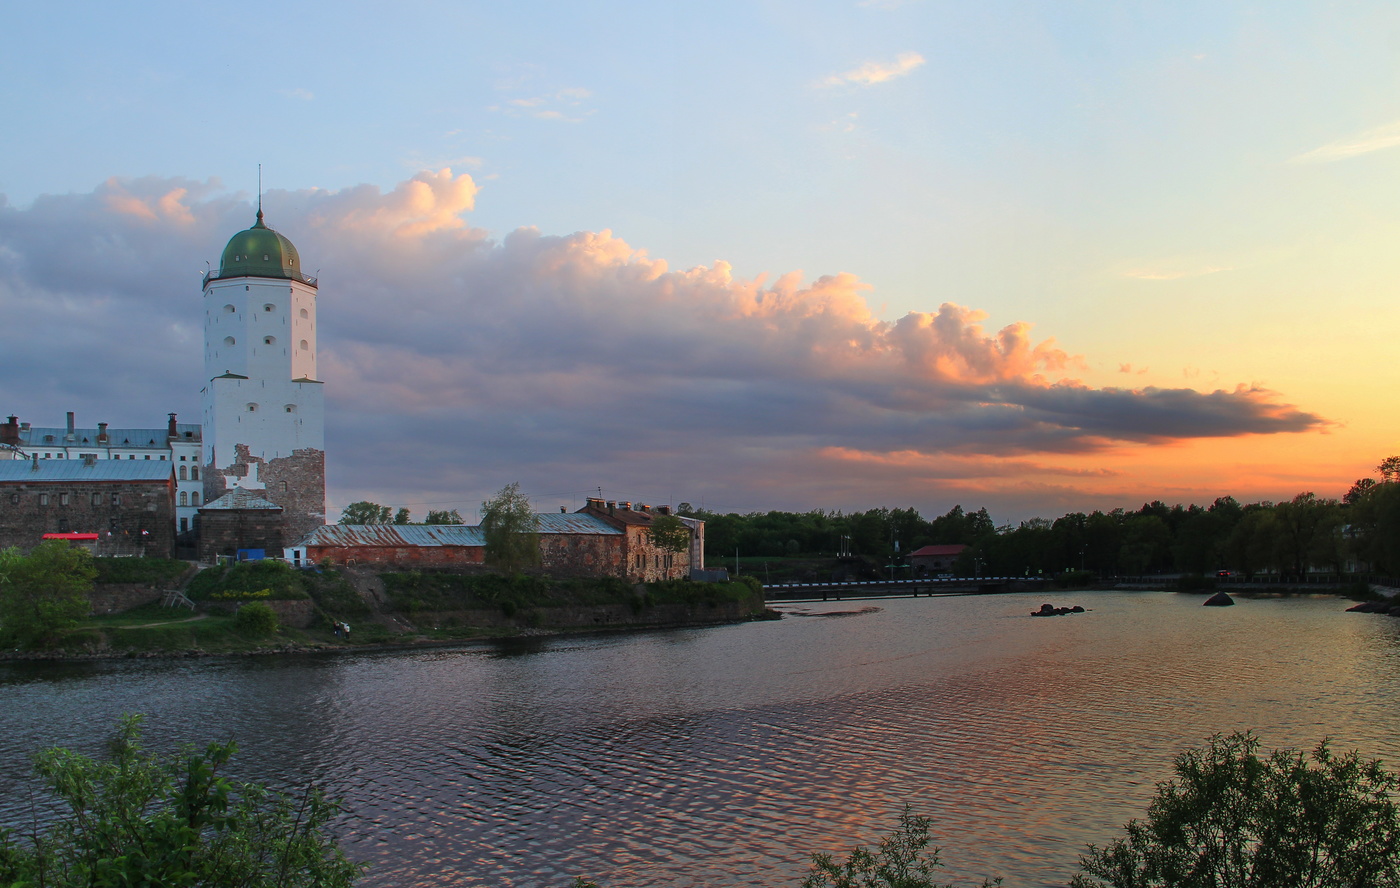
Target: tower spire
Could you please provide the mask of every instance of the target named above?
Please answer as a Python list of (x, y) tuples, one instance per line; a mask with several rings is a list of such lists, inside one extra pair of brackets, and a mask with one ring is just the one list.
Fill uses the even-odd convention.
[(263, 210), (262, 209), (262, 167), (260, 162), (258, 165), (258, 205), (255, 227), (265, 227)]

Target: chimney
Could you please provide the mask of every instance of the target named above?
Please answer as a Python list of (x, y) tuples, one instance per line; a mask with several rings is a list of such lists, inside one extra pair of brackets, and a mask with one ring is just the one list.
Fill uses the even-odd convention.
[(21, 431), (26, 432), (31, 429), (31, 425), (28, 421), (20, 423), (20, 427)]
[(616, 503), (613, 501), (608, 501), (606, 504), (607, 510), (610, 515), (614, 514), (616, 506)]
[(75, 438), (75, 413), (70, 410), (67, 414), (67, 422), (66, 439), (70, 441)]
[(0, 425), (0, 444), (15, 446), (19, 446), (21, 442), (19, 433), (20, 428), (17, 416), (12, 415), (7, 418), (6, 424)]
[(178, 433), (176, 419), (177, 413), (168, 413), (168, 437), (173, 438), (178, 437)]
[(97, 459), (96, 454), (83, 454), (85, 467), (95, 467)]
[(671, 515), (671, 507), (662, 505), (658, 507), (657, 511), (663, 516), (667, 516)]
[(33, 459), (31, 471), (39, 471), (39, 457), (37, 453), (34, 453), (32, 459)]
[(98, 429), (97, 444), (102, 445), (109, 443), (109, 437), (107, 431), (108, 423), (104, 422), (98, 423)]
[(630, 511), (632, 505), (630, 501), (626, 502), (618, 501), (618, 508)]
[(561, 505), (560, 508), (560, 513), (567, 513), (567, 509), (566, 507)]

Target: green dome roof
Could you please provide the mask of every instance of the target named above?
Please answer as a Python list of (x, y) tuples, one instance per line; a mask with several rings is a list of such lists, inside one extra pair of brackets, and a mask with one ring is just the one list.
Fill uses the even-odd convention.
[(298, 252), (289, 239), (264, 224), (262, 210), (258, 210), (256, 223), (250, 228), (236, 233), (229, 241), (222, 254), (218, 278), (246, 276), (303, 280)]

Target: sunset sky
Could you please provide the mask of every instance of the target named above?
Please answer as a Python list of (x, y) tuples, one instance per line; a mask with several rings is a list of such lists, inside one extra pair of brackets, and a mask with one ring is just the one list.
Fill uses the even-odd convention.
[(1400, 5), (1393, 3), (1060, 3), (885, 0), (718, 3), (477, 3), (106, 4), (61, 2), (11, 5), (0, 38), (0, 412), (32, 422), (163, 426), (168, 411), (196, 420), (202, 377), (200, 275), (253, 215), (260, 162), (268, 224), (289, 237), (320, 280), (320, 373), (326, 384), (329, 511), (361, 498), (413, 509), (458, 508), (469, 521), (483, 498), (515, 480), (541, 510), (580, 506), (587, 495), (733, 511), (913, 506), (926, 515), (986, 506), (998, 522), (1139, 504), (1287, 498), (1307, 489), (1334, 498), (1400, 447)]

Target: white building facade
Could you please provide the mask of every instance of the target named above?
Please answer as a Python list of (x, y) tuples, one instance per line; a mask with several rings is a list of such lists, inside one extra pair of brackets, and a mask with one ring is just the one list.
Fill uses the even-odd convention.
[(235, 486), (254, 492), (283, 508), (287, 538), (295, 540), (325, 523), (323, 384), (316, 378), (316, 278), (302, 274), (298, 252), (287, 238), (266, 226), (259, 208), (255, 225), (234, 235), (223, 252), (219, 270), (206, 275), (202, 294), (205, 313), (202, 464), (205, 502), (211, 502)]

